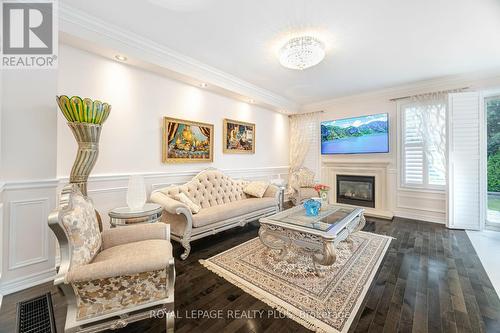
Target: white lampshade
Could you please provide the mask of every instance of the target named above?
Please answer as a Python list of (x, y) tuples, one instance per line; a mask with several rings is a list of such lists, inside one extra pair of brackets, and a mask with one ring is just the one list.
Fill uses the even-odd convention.
[(146, 197), (146, 190), (144, 181), (144, 177), (141, 175), (132, 175), (129, 179), (128, 188), (126, 198), (127, 206), (131, 209), (129, 210), (137, 211), (141, 210), (146, 202), (147, 198)]

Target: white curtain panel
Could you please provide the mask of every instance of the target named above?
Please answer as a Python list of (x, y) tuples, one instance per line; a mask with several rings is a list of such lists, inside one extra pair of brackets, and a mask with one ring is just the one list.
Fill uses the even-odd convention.
[(296, 171), (302, 167), (310, 149), (315, 149), (312, 145), (315, 140), (314, 136), (319, 134), (317, 128), (319, 125), (319, 115), (318, 111), (313, 113), (299, 114), (290, 116), (290, 171), (292, 172)]
[(446, 131), (447, 107), (448, 93), (444, 92), (437, 92), (435, 93), (425, 94), (412, 97), (412, 103), (415, 107), (415, 115), (419, 121), (417, 121), (417, 130), (420, 137), (424, 138), (424, 150), (431, 166), (440, 174), (445, 175), (447, 167), (446, 162)]

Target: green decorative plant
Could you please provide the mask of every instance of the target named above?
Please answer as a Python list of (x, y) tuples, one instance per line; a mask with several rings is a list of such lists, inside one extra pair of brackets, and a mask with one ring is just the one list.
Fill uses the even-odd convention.
[(111, 105), (97, 100), (94, 101), (88, 98), (83, 99), (78, 96), (69, 97), (65, 95), (56, 96), (56, 100), (59, 107), (68, 122), (73, 122), (97, 124), (102, 125), (109, 115), (111, 110)]
[(491, 155), (488, 159), (487, 165), (488, 179), (488, 191), (493, 192), (500, 192), (500, 152), (495, 153), (497, 154)]

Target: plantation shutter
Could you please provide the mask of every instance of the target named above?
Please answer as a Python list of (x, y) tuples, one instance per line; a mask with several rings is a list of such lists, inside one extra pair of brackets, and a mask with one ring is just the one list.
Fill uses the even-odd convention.
[(405, 108), (403, 111), (403, 141), (403, 180), (406, 185), (424, 185), (424, 165), (425, 161), (424, 146), (424, 141), (418, 130), (420, 118), (416, 114), (417, 110), (414, 108)]
[(474, 92), (449, 94), (448, 140), (449, 144), (448, 155), (448, 228), (479, 230), (482, 224), (481, 218), (482, 206), (481, 197), (482, 193), (481, 178), (481, 152), (481, 123), (483, 119), (479, 105), (480, 101), (479, 94)]

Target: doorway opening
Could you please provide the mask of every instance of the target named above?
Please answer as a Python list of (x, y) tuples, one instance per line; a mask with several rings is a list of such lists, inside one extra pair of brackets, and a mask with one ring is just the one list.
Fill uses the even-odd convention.
[(485, 98), (485, 102), (487, 129), (487, 205), (487, 218), (486, 225), (495, 229), (500, 230), (500, 95)]

